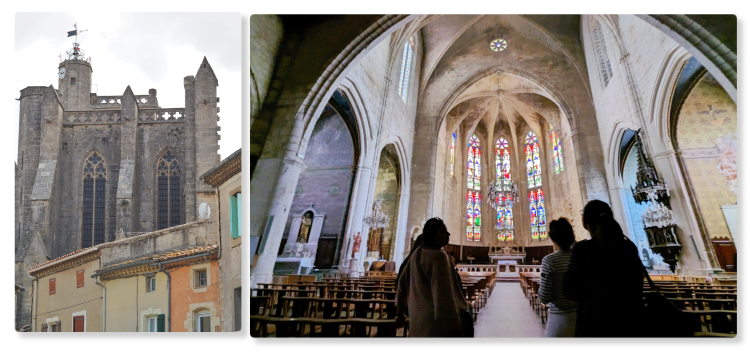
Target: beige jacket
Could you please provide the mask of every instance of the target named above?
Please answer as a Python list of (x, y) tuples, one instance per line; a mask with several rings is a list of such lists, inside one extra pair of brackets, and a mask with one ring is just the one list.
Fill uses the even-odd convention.
[[(463, 309), (469, 311), (469, 306), (465, 299), (461, 290), (461, 285), (453, 274), (454, 270), (448, 256), (443, 250), (424, 249), (416, 250), (408, 259), (402, 275), (399, 279), (397, 290), (397, 307), (399, 313), (407, 313), (409, 320), (409, 331), (411, 337), (453, 337), (462, 335), (462, 329), (459, 311)], [(421, 269), (417, 266), (418, 252), (421, 252)]]

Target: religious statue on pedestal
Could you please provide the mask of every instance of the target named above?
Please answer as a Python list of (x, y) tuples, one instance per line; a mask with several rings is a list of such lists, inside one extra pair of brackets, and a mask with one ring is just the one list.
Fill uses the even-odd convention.
[(351, 257), (354, 258), (359, 253), (361, 244), (362, 238), (360, 235), (360, 232), (356, 232), (358, 233), (352, 238), (353, 240), (352, 252)]

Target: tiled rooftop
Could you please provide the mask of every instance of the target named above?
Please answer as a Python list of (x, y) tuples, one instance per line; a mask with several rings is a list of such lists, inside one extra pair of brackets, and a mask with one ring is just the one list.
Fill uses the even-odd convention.
[(78, 250), (62, 256), (56, 258), (40, 264), (29, 268), (28, 271), (31, 271), (49, 264), (56, 262), (65, 258), (71, 257), (75, 255), (96, 247), (95, 245), (94, 247), (90, 247)]
[(218, 244), (208, 245), (200, 246), (177, 250), (170, 251), (159, 254), (136, 258), (122, 262), (110, 265), (99, 270), (95, 273), (103, 273), (114, 268), (129, 264), (142, 263), (140, 262), (149, 261), (153, 263), (159, 262), (163, 262), (205, 253), (214, 253), (218, 251)]

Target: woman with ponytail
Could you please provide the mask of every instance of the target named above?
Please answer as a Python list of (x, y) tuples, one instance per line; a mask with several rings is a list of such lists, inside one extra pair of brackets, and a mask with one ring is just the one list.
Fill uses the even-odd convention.
[(612, 210), (604, 201), (592, 200), (583, 209), (583, 226), (591, 234), (591, 239), (576, 243), (572, 250), (569, 266), (564, 279), (563, 290), (565, 297), (579, 303), (576, 322), (576, 337), (630, 337), (638, 335), (638, 319), (643, 309), (642, 295), (643, 279), (643, 269), (636, 246), (624, 235), (619, 224), (614, 220)]
[[(469, 310), (469, 306), (462, 291), (460, 279), (448, 256), (442, 249), (449, 241), (449, 234), (443, 221), (438, 218), (432, 218), (425, 223), (422, 234), (418, 236), (413, 248), (401, 265), (397, 280), (397, 322), (402, 322), (406, 314), (409, 319), (409, 332), (411, 337), (452, 337), (473, 336), (473, 324)], [(468, 312), (468, 324), (466, 317)]]

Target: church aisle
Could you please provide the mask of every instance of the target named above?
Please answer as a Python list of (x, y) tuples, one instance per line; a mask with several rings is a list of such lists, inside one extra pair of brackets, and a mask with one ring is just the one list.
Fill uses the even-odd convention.
[(543, 337), (545, 330), (540, 320), (533, 311), (517, 282), (497, 282), (495, 287), (485, 307), (481, 310), (475, 325), (475, 337), (479, 338), (516, 337)]

